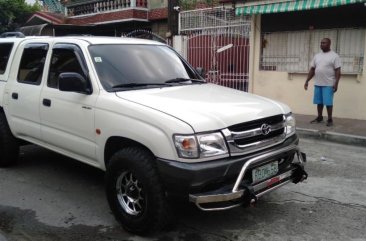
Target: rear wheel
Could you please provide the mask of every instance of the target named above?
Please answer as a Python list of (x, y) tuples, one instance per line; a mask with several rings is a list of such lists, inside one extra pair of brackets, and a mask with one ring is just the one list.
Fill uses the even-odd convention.
[(114, 154), (111, 159), (107, 168), (106, 177), (106, 191), (109, 204), (112, 211), (116, 218), (128, 232), (140, 234), (148, 234), (162, 229), (167, 225), (169, 213), (164, 191), (153, 163), (154, 163), (154, 158), (146, 149), (138, 147), (128, 147)]
[(4, 112), (0, 111), (0, 167), (6, 167), (12, 165), (13, 165), (17, 162), (19, 154), (19, 145), (17, 140), (13, 135), (11, 132), (7, 121)]

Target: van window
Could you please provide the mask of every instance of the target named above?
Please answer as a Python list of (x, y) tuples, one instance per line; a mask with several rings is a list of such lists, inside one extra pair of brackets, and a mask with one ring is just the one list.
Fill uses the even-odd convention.
[(31, 84), (40, 84), (41, 82), (44, 66), (48, 48), (48, 44), (28, 44), (24, 49), (21, 60), (18, 75), (18, 82), (26, 83)]
[(4, 74), (4, 73), (6, 70), (7, 65), (11, 51), (13, 47), (13, 43), (1, 43), (0, 46), (0, 74)]

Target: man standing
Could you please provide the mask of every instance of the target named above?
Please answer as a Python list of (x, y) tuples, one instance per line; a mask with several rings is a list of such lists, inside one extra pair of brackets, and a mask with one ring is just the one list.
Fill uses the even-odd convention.
[(319, 116), (310, 123), (319, 123), (323, 122), (323, 109), (325, 104), (327, 111), (328, 115), (327, 126), (332, 126), (333, 124), (332, 114), (333, 110), (333, 94), (337, 91), (338, 87), (339, 80), (341, 75), (341, 61), (339, 56), (335, 52), (330, 49), (331, 41), (329, 38), (325, 38), (321, 40), (320, 49), (323, 51), (315, 55), (311, 63), (311, 68), (308, 74), (306, 81), (304, 85), (304, 89), (307, 90), (308, 88), (308, 83), (315, 75), (314, 88), (314, 94), (313, 103), (317, 105), (317, 110)]

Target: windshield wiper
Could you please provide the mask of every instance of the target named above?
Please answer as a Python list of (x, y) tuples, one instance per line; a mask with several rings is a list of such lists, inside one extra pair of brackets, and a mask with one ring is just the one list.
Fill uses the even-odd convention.
[(190, 83), (205, 83), (204, 81), (195, 79), (180, 78), (176, 78), (163, 82), (165, 83), (123, 83), (114, 85), (109, 89), (127, 88), (141, 88), (149, 86), (155, 87), (164, 86), (174, 86), (173, 83), (180, 83), (190, 81)]
[(181, 83), (189, 81), (193, 83), (206, 83), (202, 80), (197, 79), (183, 78), (173, 78), (175, 79), (171, 79), (164, 82), (167, 83)]
[(165, 83), (125, 83), (123, 84), (118, 84), (114, 85), (111, 87), (112, 89), (117, 88), (131, 88), (136, 87), (153, 86), (171, 86)]

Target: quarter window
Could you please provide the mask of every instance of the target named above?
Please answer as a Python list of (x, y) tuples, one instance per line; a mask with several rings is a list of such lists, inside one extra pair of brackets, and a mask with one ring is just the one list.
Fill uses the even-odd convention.
[(13, 47), (13, 43), (4, 43), (0, 44), (0, 74), (4, 74), (4, 73), (6, 70), (7, 65), (11, 51)]
[(48, 48), (48, 44), (28, 44), (24, 49), (21, 60), (18, 75), (18, 82), (26, 83), (31, 84), (35, 84), (39, 85), (41, 82), (44, 66)]

